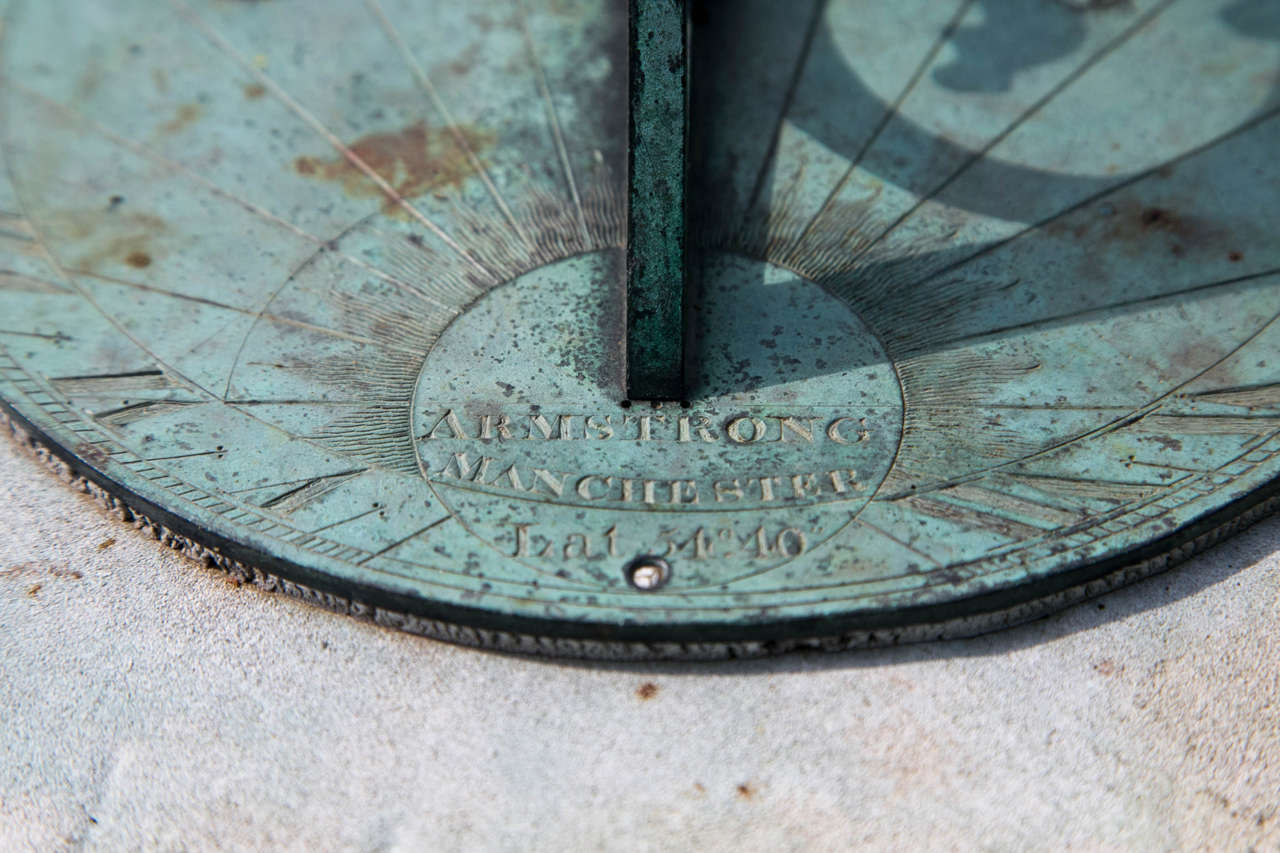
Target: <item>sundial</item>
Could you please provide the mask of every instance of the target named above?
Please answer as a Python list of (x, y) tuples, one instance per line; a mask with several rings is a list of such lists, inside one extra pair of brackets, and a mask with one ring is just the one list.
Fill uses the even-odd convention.
[(1161, 569), (1272, 508), (1280, 462), (1280, 5), (1270, 0), (847, 0), (719, 3), (664, 0), (165, 0), (11, 0), (0, 37), (0, 398), (14, 429), (139, 526), (232, 575), (392, 626), (474, 645), (593, 657), (710, 657), (929, 639), (1010, 625)]

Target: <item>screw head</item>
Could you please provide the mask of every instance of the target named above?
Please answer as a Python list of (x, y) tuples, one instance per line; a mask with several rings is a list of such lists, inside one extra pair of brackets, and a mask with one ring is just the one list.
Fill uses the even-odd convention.
[(663, 586), (669, 579), (671, 575), (671, 566), (665, 559), (651, 555), (642, 555), (629, 562), (624, 571), (625, 577), (634, 588), (641, 591), (653, 591)]

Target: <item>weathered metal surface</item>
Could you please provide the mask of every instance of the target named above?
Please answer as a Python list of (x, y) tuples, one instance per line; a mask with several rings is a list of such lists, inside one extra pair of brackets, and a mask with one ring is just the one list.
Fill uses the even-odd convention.
[[(1026, 617), (1164, 565), (1266, 503), (1280, 474), (1280, 99), (1280, 7), (1264, 0), (1132, 0), (1126, 3), (867, 2), (707, 4), (694, 40), (691, 242), (700, 249), (686, 408), (677, 403), (624, 406), (627, 56), (627, 11), (605, 2), (182, 2), (17, 0), (4, 15), (0, 199), (0, 392), (7, 411), (100, 484), (212, 561), (312, 591), (331, 605), (454, 639), (591, 655), (717, 655), (967, 632)], [(664, 560), (669, 574), (650, 589), (631, 576), (638, 557)]]
[(627, 292), (627, 397), (638, 400), (680, 400), (684, 395), (684, 304), (688, 269), (686, 179), (689, 135), (687, 13), (685, 0), (630, 0), (629, 35), (629, 74)]

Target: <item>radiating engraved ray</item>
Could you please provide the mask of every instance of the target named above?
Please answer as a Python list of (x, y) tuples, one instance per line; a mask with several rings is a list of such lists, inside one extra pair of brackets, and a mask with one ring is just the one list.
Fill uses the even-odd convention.
[(57, 283), (8, 270), (0, 270), (0, 290), (22, 291), (36, 293), (62, 293), (66, 294), (72, 292), (65, 287)]
[(1152, 432), (1163, 434), (1202, 435), (1259, 435), (1273, 430), (1280, 426), (1280, 419), (1275, 416), (1203, 415), (1175, 414), (1167, 414), (1162, 413), (1149, 415), (1140, 422), (1139, 426)]
[(584, 245), (590, 245), (591, 239), (583, 207), (563, 136), (558, 117), (542, 65), (529, 27), (525, 0), (516, 0), (517, 9), (523, 35), (531, 60), (540, 93), (545, 103), (549, 121), (555, 143), (575, 210)]
[(937, 493), (946, 497), (952, 497), (964, 503), (979, 506), (991, 512), (1009, 517), (1025, 518), (1059, 527), (1077, 523), (1082, 520), (1082, 515), (1059, 506), (1039, 501), (1034, 501), (993, 489), (988, 485), (962, 484)]
[[(1036, 404), (1018, 404), (992, 403), (982, 402), (982, 409), (1045, 411), (1079, 411), (1094, 412), (1117, 411), (1131, 411), (1133, 406), (1111, 405), (1074, 405), (1054, 403)], [(934, 411), (946, 411), (942, 408), (935, 408)], [(957, 411), (971, 410), (957, 407)]]
[(454, 519), (454, 515), (448, 515), (433, 522), (374, 553), (368, 555), (357, 562), (358, 565), (362, 565), (369, 560), (382, 555), (425, 533), (438, 526)]
[[(232, 406), (244, 406), (267, 405), (272, 406), (285, 405), (329, 406), (338, 407), (364, 406), (369, 404), (369, 400), (335, 400), (318, 398), (306, 399), (272, 399), (268, 398), (240, 399), (233, 398), (222, 401)], [(261, 364), (257, 362), (246, 362), (250, 364)]]
[(1046, 325), (1054, 325), (1092, 315), (1112, 314), (1164, 301), (1184, 298), (1191, 295), (1280, 275), (1280, 266), (1266, 270), (1195, 285), (1150, 296), (1115, 302), (1108, 305), (1002, 327), (963, 337), (952, 339), (947, 342), (948, 347), (961, 347), (990, 337), (1007, 335), (1012, 332), (1020, 332)]
[(975, 509), (930, 497), (908, 496), (897, 501), (924, 515), (966, 526), (991, 531), (1012, 540), (1019, 540), (1043, 535), (1050, 532), (1046, 529), (1021, 522), (994, 513)]
[(1162, 484), (1148, 484), (1096, 479), (1072, 478), (1037, 474), (1005, 472), (999, 475), (1002, 479), (1032, 488), (1050, 497), (1100, 500), (1117, 505), (1130, 503), (1150, 496), (1166, 486)]
[[(1128, 466), (1137, 466), (1147, 468), (1151, 468), (1163, 471), (1175, 470), (1185, 472), (1190, 475), (1202, 475), (1208, 473), (1207, 469), (1186, 467), (1170, 464), (1165, 462), (1153, 463), (1135, 459), (1131, 459), (1124, 462)], [(1183, 482), (1180, 480), (1174, 482)]]
[(418, 287), (354, 256), (333, 248), (334, 240), (327, 240), (311, 233), (267, 209), (224, 188), (180, 162), (170, 158), (151, 147), (119, 134), (92, 118), (20, 84), (11, 82), (12, 88), (75, 121), (81, 122), (108, 140), (136, 154), (177, 172), (200, 184), (216, 195), (242, 207), (257, 216), (329, 251), (336, 257), (365, 271), (390, 284), (452, 314), (460, 314), (458, 308), (435, 299)]
[(22, 331), (6, 329), (0, 329), (0, 334), (56, 341), (68, 341), (73, 339), (61, 332), (56, 332), (52, 334)]
[(827, 5), (827, 0), (816, 0), (809, 24), (806, 30), (780, 110), (770, 143), (759, 169), (745, 209), (748, 213), (755, 208), (762, 193), (769, 167), (775, 159), (784, 123), (801, 80), (820, 23)]
[[(259, 506), (284, 514), (289, 514), (318, 499), (369, 469), (359, 468), (319, 476), (301, 481), (293, 481), (297, 484), (273, 484), (278, 485), (294, 485), (294, 487), (261, 502)], [(270, 486), (255, 487), (260, 490)]]
[(349, 522), (363, 518), (380, 511), (378, 507), (373, 507), (368, 510), (349, 517), (343, 518), (337, 520), (306, 531), (307, 533), (314, 534), (319, 533)]
[(1120, 181), (1060, 210), (1001, 239), (984, 245), (971, 254), (947, 264), (916, 282), (918, 286), (955, 271), (980, 257), (987, 255), (1056, 221), (1156, 175), (1162, 174), (1168, 169), (1209, 151), (1280, 116), (1280, 105), (1260, 113), (1247, 121), (1197, 147)]
[(65, 395), (75, 396), (134, 392), (150, 390), (167, 390), (184, 387), (168, 378), (161, 370), (142, 370), (118, 373), (56, 377), (50, 377), (49, 382), (56, 390)]
[(94, 419), (101, 423), (116, 427), (122, 427), (143, 419), (180, 410), (193, 405), (204, 405), (208, 401), (159, 400), (140, 402), (119, 407), (102, 412), (93, 413)]
[[(289, 486), (301, 486), (315, 481), (317, 477), (302, 477), (283, 481), (277, 481), (232, 489), (223, 489), (224, 494), (237, 495)], [(352, 471), (345, 471), (332, 475), (321, 475), (318, 479), (322, 479), (326, 476), (341, 476)], [(296, 490), (290, 489), (282, 494), (288, 494)]]
[(69, 268), (66, 271), (76, 275), (81, 275), (137, 290), (159, 294), (174, 298), (259, 318), (283, 325), (294, 327), (379, 348), (394, 349), (409, 353), (419, 354), (419, 350), (361, 336), (291, 318), (232, 305), (209, 299), (166, 290), (88, 270)]
[(899, 111), (905, 99), (909, 96), (976, 0), (962, 0), (956, 12), (944, 27), (893, 102), (887, 106), (872, 133), (858, 151), (846, 170), (830, 191), (819, 210), (810, 218), (793, 243), (797, 247), (806, 239), (816, 225), (830, 209), (867, 154)]
[(399, 53), (410, 70), (417, 84), (429, 97), (434, 107), (442, 116), (456, 143), (466, 155), (470, 164), (485, 185), (491, 197), (500, 210), (512, 229), (527, 247), (532, 249), (533, 245), (489, 175), (488, 171), (462, 133), (448, 108), (418, 61), (385, 13), (378, 0), (365, 0), (367, 6)]
[(155, 457), (144, 457), (141, 461), (150, 462), (157, 462), (199, 457), (212, 456), (218, 456), (224, 454), (224, 450), (210, 450), (189, 453)]
[[(1098, 427), (1054, 442), (1032, 453), (992, 465), (984, 467), (930, 486), (931, 491), (945, 488), (979, 479), (993, 472), (1002, 471), (1036, 458), (1041, 458), (1072, 444), (1131, 426), (1154, 412), (1185, 389), (1232, 358), (1239, 352), (1265, 333), (1280, 320), (1280, 312), (1276, 312), (1242, 341), (1194, 375), (1125, 416), (1114, 419)], [(892, 494), (877, 494), (873, 500), (900, 500), (915, 493), (913, 488)]]
[(900, 215), (878, 234), (857, 251), (855, 259), (864, 256), (916, 213), (929, 201), (937, 196), (972, 167), (981, 161), (997, 146), (1097, 64), (1114, 52), (1152, 22), (1177, 0), (1162, 0), (1089, 57), (1018, 116), (1013, 121), (968, 158), (930, 191), (916, 199), (909, 209)]
[(1280, 384), (1267, 384), (1238, 388), (1228, 388), (1194, 394), (1190, 397), (1195, 400), (1236, 407), (1250, 408), (1261, 407), (1272, 407), (1280, 405)]
[(213, 44), (223, 52), (326, 141), (348, 162), (379, 188), (389, 200), (426, 228), (487, 278), (492, 278), (494, 274), (458, 243), (443, 229), (402, 196), (362, 158), (346, 145), (314, 115), (279, 86), (273, 79), (247, 59), (191, 9), (184, 0), (168, 0), (176, 9)]
[(24, 217), (18, 214), (0, 210), (0, 238), (14, 240), (22, 242), (30, 242), (34, 240), (34, 234), (30, 225)]
[[(76, 294), (82, 299), (123, 337), (149, 356), (171, 377), (213, 400), (223, 401), (227, 394), (219, 395), (204, 387), (179, 369), (160, 357), (111, 313), (104, 308), (87, 288), (66, 270), (38, 234), (35, 241), (41, 254), (57, 274), (71, 286)], [(310, 443), (323, 445), (312, 437), (290, 435), (278, 425), (252, 414), (249, 410), (241, 408), (236, 410), (271, 432), (299, 439)], [(73, 339), (60, 331), (53, 335), (44, 335), (22, 332), (11, 332), (19, 335), (44, 338), (59, 342)], [(10, 184), (16, 186), (11, 163), (7, 160), (0, 160), (4, 173)], [(412, 448), (410, 448), (408, 470), (413, 470), (416, 466), (412, 459)], [(175, 295), (167, 291), (154, 291), (169, 296)]]
[[(211, 397), (214, 395), (194, 381), (189, 380), (186, 376), (157, 357), (154, 352), (125, 327), (120, 321), (102, 307), (88, 290), (73, 277), (68, 275), (67, 271), (45, 243), (37, 236), (36, 243), (41, 254), (57, 274), (73, 288), (78, 296), (83, 299), (123, 336), (153, 358), (171, 375), (188, 383), (190, 387), (198, 389)], [(3, 166), (10, 185), (16, 188), (11, 162), (4, 158)]]
[(389, 390), (381, 396), (382, 402), (371, 404), (368, 400), (308, 435), (310, 439), (376, 467), (407, 474), (418, 474), (418, 467), (411, 430), (406, 428), (412, 390), (412, 385), (399, 393)]
[(909, 544), (863, 518), (856, 518), (853, 524), (866, 528), (896, 544), (939, 568), (943, 567), (942, 563), (926, 553), (915, 548)]

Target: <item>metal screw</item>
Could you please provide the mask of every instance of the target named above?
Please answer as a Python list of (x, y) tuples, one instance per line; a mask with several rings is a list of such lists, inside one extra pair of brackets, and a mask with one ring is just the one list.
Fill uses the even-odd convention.
[(671, 567), (667, 561), (659, 557), (651, 555), (643, 555), (631, 561), (627, 566), (624, 573), (630, 584), (637, 589), (643, 591), (653, 591), (664, 585), (669, 579), (671, 575)]

